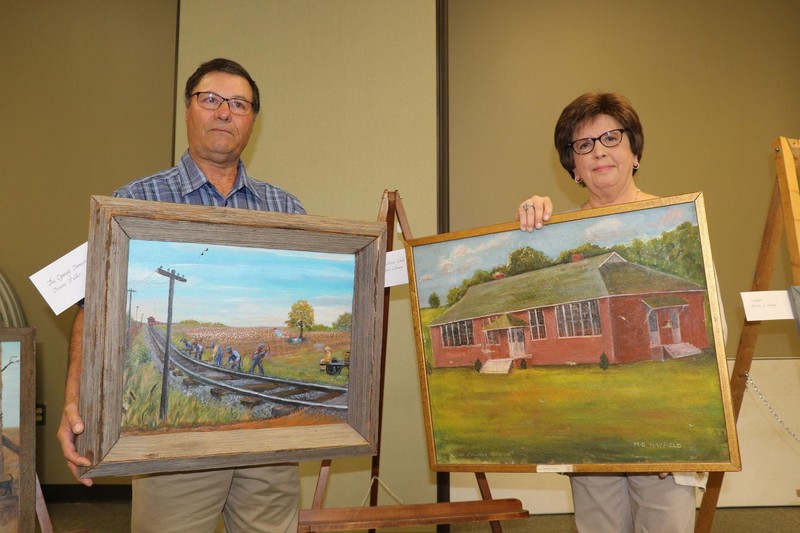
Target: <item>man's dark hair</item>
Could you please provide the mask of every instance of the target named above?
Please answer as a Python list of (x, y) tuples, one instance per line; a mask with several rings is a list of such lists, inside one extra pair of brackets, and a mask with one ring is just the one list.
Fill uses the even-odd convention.
[(239, 76), (247, 80), (251, 88), (253, 95), (253, 110), (256, 115), (259, 111), (260, 107), (260, 99), (259, 90), (255, 82), (245, 68), (238, 63), (232, 60), (224, 58), (216, 58), (209, 61), (202, 63), (188, 79), (185, 88), (185, 103), (188, 108), (194, 90), (204, 76), (210, 73), (217, 72), (221, 72)]

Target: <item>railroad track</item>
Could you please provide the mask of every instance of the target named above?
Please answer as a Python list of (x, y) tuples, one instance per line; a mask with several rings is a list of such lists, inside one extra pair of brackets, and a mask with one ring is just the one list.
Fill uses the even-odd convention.
[[(264, 403), (277, 404), (276, 408), (272, 409), (276, 416), (283, 416), (299, 409), (308, 408), (336, 413), (341, 417), (347, 409), (348, 390), (346, 387), (307, 383), (239, 371), (217, 366), (191, 357), (173, 343), (170, 348), (170, 371), (173, 376), (183, 377), (182, 386), (190, 389), (194, 387), (208, 387), (212, 397), (221, 398), (225, 397), (237, 399), (243, 405), (253, 407)], [(147, 338), (151, 356), (163, 365), (164, 343), (164, 334), (153, 326), (147, 326)]]

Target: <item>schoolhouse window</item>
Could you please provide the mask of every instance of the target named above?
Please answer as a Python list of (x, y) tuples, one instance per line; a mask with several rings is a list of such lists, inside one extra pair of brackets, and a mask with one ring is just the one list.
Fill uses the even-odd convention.
[(659, 331), (657, 315), (655, 311), (651, 311), (648, 318), (649, 330), (652, 333)]
[(530, 329), (530, 334), (532, 339), (546, 339), (546, 331), (543, 312), (544, 311), (540, 308), (528, 310)]
[(446, 324), (442, 326), (442, 334), (443, 344), (446, 346), (455, 346), (470, 345), (474, 344), (472, 320), (467, 320), (458, 322)]
[(596, 336), (602, 334), (599, 309), (597, 300), (585, 301), (555, 306), (558, 332), (558, 337)]

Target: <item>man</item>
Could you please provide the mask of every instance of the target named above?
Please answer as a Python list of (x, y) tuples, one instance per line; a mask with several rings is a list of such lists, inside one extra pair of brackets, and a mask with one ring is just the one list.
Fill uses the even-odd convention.
[(216, 366), (222, 366), (224, 355), (224, 351), (221, 345), (216, 346), (216, 352), (213, 360), (213, 364)]
[(230, 365), (230, 369), (233, 370), (241, 371), (241, 357), (238, 351), (231, 347), (227, 347), (228, 358), (228, 362)]
[(258, 345), (257, 350), (253, 352), (251, 366), (248, 373), (253, 373), (256, 368), (258, 368), (262, 376), (266, 374), (263, 365), (263, 359), (269, 355), (270, 349), (265, 347), (265, 344), (262, 343)]
[[(218, 58), (202, 64), (185, 83), (185, 118), (189, 145), (177, 166), (128, 184), (115, 192), (114, 196), (147, 200), (304, 214), (305, 210), (297, 198), (281, 189), (248, 176), (239, 157), (248, 143), (260, 105), (258, 87), (244, 68), (236, 62)], [(228, 532), (296, 532), (299, 507), (299, 475), (297, 464), (280, 465), (158, 475), (136, 476), (133, 481), (132, 532), (214, 532), (221, 512)], [(78, 411), (82, 362), (83, 309), (78, 310), (71, 334), (64, 407), (58, 435), (67, 464), (76, 477), (78, 466), (91, 466), (91, 460), (76, 453), (75, 437), (86, 429)], [(83, 485), (92, 486), (91, 479), (78, 479)]]

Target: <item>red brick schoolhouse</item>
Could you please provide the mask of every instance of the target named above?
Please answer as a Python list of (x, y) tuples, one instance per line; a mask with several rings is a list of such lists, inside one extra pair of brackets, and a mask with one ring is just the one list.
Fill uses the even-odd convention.
[(705, 287), (687, 280), (627, 261), (615, 252), (588, 258), (576, 257), (570, 262), (470, 287), (464, 296), (430, 324), (434, 368), (469, 366), (495, 359), (508, 359), (518, 367), (523, 359), (530, 365), (597, 364), (604, 352), (610, 363), (661, 360), (697, 354), (709, 345), (706, 323)]

